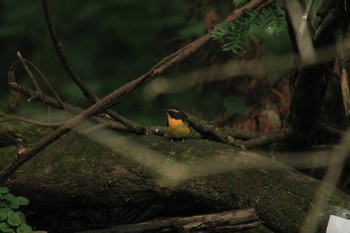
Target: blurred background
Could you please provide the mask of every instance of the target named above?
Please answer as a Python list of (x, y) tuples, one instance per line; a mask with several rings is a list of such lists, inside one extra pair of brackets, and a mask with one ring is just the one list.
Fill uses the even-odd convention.
[[(161, 59), (208, 32), (215, 22), (221, 22), (234, 8), (231, 0), (224, 1), (198, 0), (157, 1), (129, 0), (114, 0), (98, 1), (94, 0), (58, 1), (50, 0), (49, 5), (58, 36), (63, 44), (64, 51), (70, 63), (85, 82), (98, 96), (102, 97), (126, 83), (146, 72)], [(262, 26), (255, 26), (250, 29), (244, 51), (236, 55), (230, 52), (222, 52), (219, 42), (211, 42), (196, 54), (152, 81), (132, 92), (126, 100), (114, 107), (117, 112), (126, 117), (145, 125), (165, 125), (165, 117), (164, 108), (175, 106), (186, 111), (194, 113), (204, 118), (225, 124), (230, 121), (236, 124), (247, 118), (247, 114), (252, 114), (252, 108), (264, 102), (264, 109), (275, 109), (278, 117), (287, 109), (289, 102), (287, 82), (281, 82), (281, 87), (274, 86), (274, 96), (265, 101), (261, 99), (277, 81), (284, 77), (290, 63), (290, 56), (283, 56), (291, 52), (289, 40), (286, 29), (273, 37), (267, 35)], [(7, 74), (10, 66), (17, 60), (16, 54), (19, 50), (24, 57), (34, 63), (45, 75), (63, 101), (83, 107), (91, 105), (73, 82), (63, 68), (55, 52), (47, 28), (42, 10), (41, 1), (33, 0), (16, 0), (14, 1), (0, 1), (0, 109), (5, 109), (9, 99), (9, 88), (7, 84)], [(26, 101), (27, 97), (22, 96), (22, 102), (16, 113), (29, 117), (40, 109), (47, 111), (44, 104)], [(29, 87), (34, 88), (21, 66), (17, 64), (16, 69), (17, 82)], [(258, 70), (256, 74), (248, 75), (239, 70), (240, 66), (250, 71)], [(48, 90), (38, 75), (36, 75), (43, 89)], [(49, 91), (44, 93), (52, 95)]]

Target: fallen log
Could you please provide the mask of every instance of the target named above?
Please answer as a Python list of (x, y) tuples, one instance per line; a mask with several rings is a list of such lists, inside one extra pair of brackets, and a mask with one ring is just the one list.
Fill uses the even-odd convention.
[(231, 232), (235, 230), (239, 230), (252, 228), (258, 226), (260, 222), (254, 209), (242, 209), (240, 210), (236, 210), (204, 215), (199, 215), (187, 217), (177, 217), (165, 219), (155, 219), (151, 221), (134, 224), (115, 226), (107, 229), (83, 231), (78, 233), (127, 233), (160, 232), (170, 232), (173, 230), (179, 230), (176, 232)]
[[(29, 218), (33, 224), (50, 232), (68, 232), (107, 227), (118, 224), (127, 224), (140, 222), (163, 216), (185, 216), (211, 213), (241, 208), (255, 208), (262, 222), (264, 228), (257, 232), (290, 232), (299, 232), (316, 195), (321, 182), (302, 174), (294, 169), (257, 153), (247, 152), (227, 145), (206, 140), (191, 139), (172, 142), (166, 138), (155, 136), (123, 135), (108, 131), (103, 130), (91, 132), (83, 136), (73, 132), (61, 138), (28, 162), (4, 183), (17, 195), (23, 195), (29, 198), (30, 202), (27, 213), (36, 213), (38, 217)], [(46, 133), (44, 129), (23, 124), (15, 124), (24, 126), (15, 130), (26, 142), (35, 143), (35, 139)], [(327, 203), (341, 208), (350, 209), (350, 197), (329, 184), (329, 190), (333, 191)], [(0, 167), (6, 166), (16, 154), (17, 149), (14, 145), (0, 149)], [(71, 222), (77, 225), (76, 212), (91, 213), (90, 209), (95, 211), (93, 216), (86, 214), (87, 221), (78, 226), (72, 227)], [(109, 214), (101, 220), (94, 215), (100, 209), (99, 216)], [(155, 210), (147, 211), (154, 205), (161, 206)]]

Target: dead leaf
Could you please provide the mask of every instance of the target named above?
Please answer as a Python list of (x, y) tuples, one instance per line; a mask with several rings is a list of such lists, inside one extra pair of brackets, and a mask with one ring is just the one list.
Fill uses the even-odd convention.
[[(16, 91), (12, 89), (10, 89), (10, 96), (8, 104), (8, 107), (10, 111), (13, 110), (19, 106), (21, 102), (21, 96), (20, 92)], [(8, 83), (16, 83), (15, 73), (15, 69), (14, 65), (10, 67), (8, 74)]]

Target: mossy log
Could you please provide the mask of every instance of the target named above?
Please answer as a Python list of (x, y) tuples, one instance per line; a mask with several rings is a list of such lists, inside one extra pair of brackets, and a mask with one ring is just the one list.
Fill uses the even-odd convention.
[[(207, 140), (192, 139), (176, 141), (158, 136), (123, 135), (105, 130), (96, 130), (86, 134), (71, 132), (55, 142), (28, 162), (4, 183), (17, 195), (23, 195), (29, 198), (30, 202), (26, 213), (41, 213), (41, 219), (33, 222), (50, 222), (49, 218), (55, 218), (59, 226), (68, 226), (71, 220), (79, 211), (102, 210), (97, 218), (93, 211), (94, 222), (106, 215), (107, 208), (109, 221), (101, 220), (99, 228), (108, 224), (122, 224), (139, 222), (162, 216), (175, 216), (211, 213), (241, 208), (255, 208), (263, 225), (249, 232), (298, 232), (316, 195), (321, 182), (267, 157), (255, 153), (243, 151), (231, 146)], [(25, 124), (10, 124), (6, 130), (13, 131), (27, 142), (28, 146), (49, 131), (40, 127), (29, 126)], [(333, 191), (328, 203), (346, 209), (350, 209), (350, 197), (339, 190), (329, 186)], [(16, 145), (0, 148), (0, 167), (6, 166), (17, 154)], [(67, 216), (57, 221), (59, 214)], [(81, 227), (74, 230), (87, 230)]]

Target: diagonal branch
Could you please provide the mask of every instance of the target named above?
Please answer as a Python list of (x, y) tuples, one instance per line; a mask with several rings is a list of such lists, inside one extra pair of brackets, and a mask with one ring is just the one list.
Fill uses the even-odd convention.
[[(206, 35), (190, 43), (183, 51), (167, 61), (155, 67), (146, 73), (122, 86), (100, 100), (82, 112), (66, 122), (66, 123), (50, 134), (44, 137), (40, 140), (32, 147), (17, 155), (13, 162), (0, 171), (0, 182), (2, 182), (6, 179), (22, 165), (38, 153), (46, 148), (50, 144), (71, 130), (85, 119), (93, 116), (104, 111), (114, 105), (122, 101), (126, 96), (143, 83), (160, 74), (183, 60), (197, 51), (210, 40), (210, 35), (206, 33)], [(244, 8), (245, 9), (253, 10), (266, 3), (266, 0), (252, 0), (243, 7), (235, 10), (227, 17), (234, 20), (242, 16)]]

